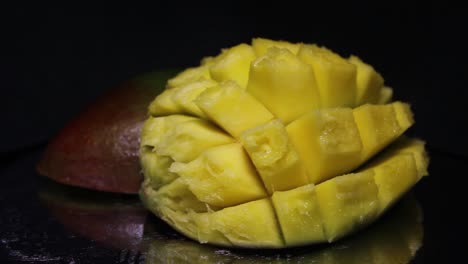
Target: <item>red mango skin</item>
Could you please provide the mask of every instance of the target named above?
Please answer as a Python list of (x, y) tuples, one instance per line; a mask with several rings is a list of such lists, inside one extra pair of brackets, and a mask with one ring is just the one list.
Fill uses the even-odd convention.
[(74, 119), (69, 122), (48, 144), (37, 166), (38, 173), (63, 184), (101, 191), (133, 194), (137, 193), (143, 179), (138, 158), (139, 141), (142, 124), (147, 117), (147, 108), (149, 104), (164, 88), (167, 79), (175, 75), (176, 70), (168, 70), (149, 73), (125, 82), (101, 96)]

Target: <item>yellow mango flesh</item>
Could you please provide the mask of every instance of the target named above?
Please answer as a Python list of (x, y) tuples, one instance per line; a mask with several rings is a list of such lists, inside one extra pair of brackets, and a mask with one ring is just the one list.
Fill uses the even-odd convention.
[(142, 166), (143, 173), (150, 181), (152, 188), (157, 189), (162, 186), (170, 182), (179, 176), (174, 173), (169, 172), (169, 168), (174, 161), (171, 157), (163, 156), (159, 155), (150, 148), (146, 147), (140, 150), (140, 162)]
[(253, 128), (242, 133), (241, 138), (242, 144), (248, 153), (262, 179), (263, 183), (270, 194), (276, 191), (288, 190), (308, 183), (308, 181), (305, 169), (295, 149), (289, 141), (288, 135), (284, 126), (279, 120), (276, 119), (264, 125)]
[(326, 240), (323, 228), (322, 218), (320, 214), (319, 207), (317, 202), (316, 187), (312, 184), (308, 184), (289, 191), (277, 191), (272, 196), (272, 200), (284, 238), (286, 244), (290, 246), (294, 246), (321, 242)]
[(206, 149), (216, 146), (234, 142), (234, 139), (222, 132), (222, 131), (205, 120), (196, 119), (177, 124), (167, 131), (161, 138), (159, 143), (154, 147), (154, 151), (163, 156), (169, 156), (174, 160), (180, 162), (188, 162), (196, 158)]
[(386, 86), (382, 87), (380, 91), (379, 96), (377, 103), (378, 104), (385, 104), (391, 101), (393, 94), (393, 89), (389, 87), (384, 87)]
[[(347, 172), (354, 168), (359, 162), (359, 157), (362, 148), (361, 141), (353, 116), (352, 110), (347, 108), (339, 108), (335, 109), (325, 109), (312, 111), (304, 115), (287, 126), (288, 135), (298, 152), (306, 167), (310, 182), (317, 183), (340, 174)], [(306, 161), (315, 161), (313, 162), (304, 162)]]
[(146, 223), (152, 231), (156, 233), (156, 238), (149, 240), (149, 247), (145, 255), (145, 263), (151, 264), (168, 263), (241, 263), (245, 264), (260, 263), (312, 263), (317, 264), (344, 263), (349, 264), (353, 263), (380, 264), (409, 263), (421, 246), (423, 236), (422, 213), (419, 205), (413, 196), (407, 196), (386, 217), (360, 234), (327, 247), (303, 247), (283, 252), (275, 252), (256, 250), (256, 252), (235, 250), (215, 247), (165, 235), (167, 231), (163, 226), (150, 222)]
[(380, 210), (384, 211), (400, 198), (412, 186), (418, 181), (418, 176), (416, 168), (416, 164), (413, 155), (408, 153), (395, 156), (382, 160), (378, 165), (371, 167), (374, 173), (376, 183), (379, 189)]
[(211, 148), (205, 151), (196, 159), (188, 163), (174, 162), (168, 171), (176, 173), (182, 177), (184, 181), (199, 200), (211, 205), (218, 206), (230, 206), (261, 198), (267, 196), (264, 188), (258, 177), (255, 169), (241, 145), (238, 143), (234, 143)]
[(213, 79), (220, 82), (227, 80), (232, 80), (236, 82), (240, 86), (245, 88), (248, 80), (249, 74), (249, 67), (251, 62), (255, 59), (255, 55), (254, 51), (252, 47), (246, 44), (241, 44), (229, 49), (223, 50), (222, 54), (217, 58), (214, 59), (214, 63), (210, 69), (210, 74)]
[(377, 103), (379, 99), (380, 94), (380, 90), (383, 85), (384, 81), (383, 77), (377, 72), (376, 72), (372, 66), (363, 62), (362, 60), (355, 56), (351, 56), (348, 61), (356, 66), (356, 101), (356, 105), (360, 105), (366, 102), (373, 103)]
[(189, 68), (183, 71), (176, 76), (168, 80), (167, 84), (167, 88), (170, 89), (172, 88), (181, 86), (192, 82), (202, 80), (211, 79), (211, 77), (209, 69), (212, 64), (212, 62), (211, 61), (207, 61), (208, 63), (203, 64), (197, 67), (195, 67)]
[[(422, 141), (399, 137), (415, 122), (410, 105), (400, 102), (391, 102), (392, 89), (384, 86), (379, 73), (356, 57), (345, 59), (325, 48), (306, 44), (294, 44), (263, 39), (254, 39), (251, 46), (243, 44), (224, 50), (219, 56), (204, 58), (200, 66), (186, 70), (168, 81), (166, 90), (149, 105), (149, 117), (144, 124), (141, 135), (140, 159), (145, 180), (140, 191), (141, 198), (149, 209), (180, 232), (199, 242), (238, 247), (286, 247), (334, 241), (365, 227), (395, 204), (422, 176), (427, 175), (428, 158)], [(362, 259), (373, 259), (366, 255)]]
[(237, 206), (225, 208), (219, 211), (207, 214), (208, 232), (217, 232), (225, 237), (228, 241), (234, 245), (242, 247), (260, 247), (275, 248), (284, 246), (276, 219), (274, 210), (270, 200), (266, 198), (242, 204)]
[(372, 221), (377, 217), (379, 207), (378, 190), (374, 180), (374, 176), (372, 172), (361, 172), (363, 173), (349, 174), (331, 179), (321, 184), (317, 185), (316, 191), (317, 195), (317, 199), (325, 231), (326, 238), (330, 241), (334, 241), (344, 235), (354, 231)]
[(252, 96), (246, 92), (234, 82), (223, 82), (218, 86), (209, 88), (198, 97), (195, 102), (209, 118), (215, 121), (216, 123), (235, 137), (238, 138), (242, 132), (248, 129), (265, 123), (274, 117), (265, 107)]
[(204, 118), (206, 117), (199, 107), (195, 104), (194, 100), (206, 89), (217, 85), (217, 83), (211, 80), (202, 80), (194, 82), (181, 86), (177, 87), (177, 92), (172, 96), (172, 100), (179, 106), (183, 113)]
[(261, 56), (267, 53), (268, 49), (273, 48), (271, 47), (283, 48), (289, 50), (292, 54), (297, 54), (301, 44), (292, 43), (285, 41), (278, 41), (262, 38), (254, 38), (252, 41), (252, 46), (257, 56)]
[(298, 53), (299, 58), (306, 63), (311, 65), (313, 69), (320, 98), (320, 103), (322, 107), (351, 107), (355, 105), (356, 99), (356, 66), (350, 63), (328, 49), (314, 45), (302, 45)]
[(303, 113), (307, 111), (318, 107), (319, 101), (314, 73), (311, 66), (303, 62), (287, 49), (270, 48), (265, 55), (260, 57), (252, 63), (249, 81), (247, 85), (247, 91), (264, 104), (268, 110), (285, 123), (289, 123)]
[(363, 149), (361, 156), (361, 161), (366, 161), (401, 135), (408, 127), (409, 123), (402, 123), (398, 122), (403, 118), (398, 118), (393, 104), (381, 105), (371, 105), (367, 104), (356, 108), (353, 111), (355, 121), (362, 139)]

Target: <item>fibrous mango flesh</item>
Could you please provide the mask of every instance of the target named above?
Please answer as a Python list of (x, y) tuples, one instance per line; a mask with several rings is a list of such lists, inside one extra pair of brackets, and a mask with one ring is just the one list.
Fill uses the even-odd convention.
[(334, 241), (354, 232), (373, 222), (427, 173), (428, 160), (422, 140), (402, 138), (402, 134), (415, 122), (410, 105), (399, 101), (390, 102), (392, 90), (384, 85), (383, 77), (372, 67), (355, 56), (345, 59), (328, 49), (314, 45), (254, 38), (252, 45), (242, 44), (222, 51), (219, 56), (202, 59), (201, 66), (190, 68), (169, 80), (165, 91), (156, 97), (149, 107), (149, 117), (144, 125), (141, 139), (140, 158), (145, 178), (140, 195), (147, 208), (180, 232), (199, 242), (238, 247), (278, 248)]

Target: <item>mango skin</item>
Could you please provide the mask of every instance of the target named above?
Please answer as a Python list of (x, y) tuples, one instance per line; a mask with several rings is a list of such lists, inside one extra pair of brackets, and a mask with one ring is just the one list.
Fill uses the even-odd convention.
[(60, 183), (101, 191), (123, 193), (136, 194), (144, 177), (140, 174), (139, 154), (139, 139), (142, 125), (147, 116), (147, 106), (154, 99), (154, 95), (160, 93), (164, 87), (167, 79), (175, 74), (177, 70), (167, 70), (158, 72), (149, 73), (123, 83), (117, 87), (104, 94), (89, 106), (75, 118), (68, 123), (48, 144), (41, 159), (37, 165), (37, 170), (40, 174)]

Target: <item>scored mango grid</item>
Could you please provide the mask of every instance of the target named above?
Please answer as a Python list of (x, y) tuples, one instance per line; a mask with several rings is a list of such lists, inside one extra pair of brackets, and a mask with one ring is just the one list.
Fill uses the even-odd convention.
[[(278, 223), (279, 228), (280, 226), (279, 231), (281, 231), (281, 226), (278, 221)], [(271, 200), (271, 197), (270, 198)], [(277, 217), (277, 219), (278, 219), (278, 218)]]
[[(209, 78), (214, 76), (211, 71), (211, 77), (207, 66), (208, 64), (202, 65), (204, 79), (201, 80), (202, 84), (195, 82), (187, 88), (187, 85), (182, 89), (173, 88), (175, 86), (182, 85), (182, 83), (176, 84), (177, 77), (168, 81), (168, 90), (164, 93), (156, 98), (156, 99), (150, 106), (150, 112), (157, 115), (167, 114), (183, 113), (198, 116), (203, 118), (207, 117), (204, 111), (202, 111), (193, 104), (188, 104), (182, 100), (188, 99), (192, 100), (200, 95), (205, 90), (202, 86), (215, 86), (216, 84)], [(386, 100), (388, 100), (391, 95), (391, 89), (383, 87), (382, 90), (386, 95), (386, 99), (380, 99), (381, 104)], [(296, 46), (290, 46), (285, 48), (287, 48), (295, 54), (297, 54), (298, 50), (293, 50)], [(218, 76), (223, 76), (223, 67), (217, 67), (222, 71), (217, 73)], [(230, 133), (238, 137), (239, 137), (239, 133)], [(240, 45), (244, 50), (246, 45)], [(227, 78), (230, 79), (236, 79), (235, 76), (230, 76), (234, 78)], [(175, 103), (171, 102), (171, 99), (174, 99)], [(210, 59), (204, 60), (209, 63)], [(254, 51), (259, 54), (257, 49)], [(254, 49), (259, 47), (256, 47), (254, 44)], [(287, 51), (285, 55), (289, 55)], [(225, 53), (223, 57), (227, 57)], [(262, 50), (260, 54), (264, 53)], [(188, 91), (189, 96), (186, 95)], [(173, 92), (177, 91), (177, 93)]]

